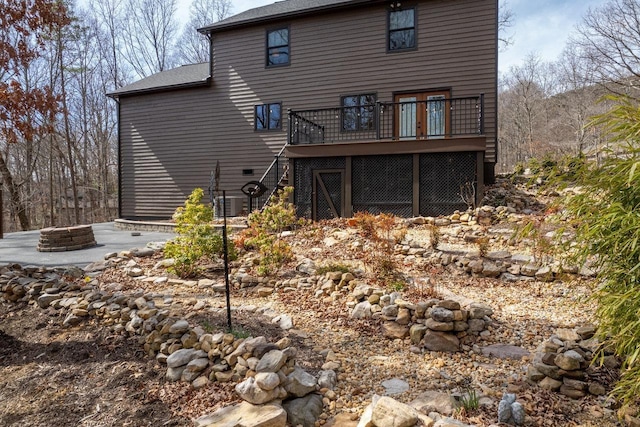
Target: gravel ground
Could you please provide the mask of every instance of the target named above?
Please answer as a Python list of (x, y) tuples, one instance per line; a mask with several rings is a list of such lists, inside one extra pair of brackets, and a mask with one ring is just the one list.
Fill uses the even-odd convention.
[[(409, 383), (409, 390), (393, 397), (407, 404), (426, 389), (460, 393), (472, 388), (488, 398), (480, 409), (456, 415), (461, 420), (480, 426), (496, 424), (497, 403), (504, 392), (514, 392), (527, 411), (527, 426), (617, 426), (613, 411), (605, 408), (604, 398), (588, 397), (578, 401), (530, 386), (523, 379), (529, 359), (500, 359), (482, 355), (482, 347), (493, 344), (512, 344), (532, 352), (558, 328), (590, 324), (595, 306), (589, 299), (591, 282), (586, 280), (567, 282), (523, 282), (507, 283), (496, 280), (470, 277), (425, 264), (422, 258), (393, 256), (403, 275), (430, 280), (429, 292), (436, 292), (445, 297), (453, 295), (486, 304), (495, 309), (489, 335), (481, 338), (472, 346), (460, 353), (412, 352), (410, 341), (383, 339), (379, 320), (351, 320), (346, 302), (315, 298), (312, 289), (296, 289), (260, 298), (250, 289), (233, 289), (232, 304), (236, 307), (251, 305), (269, 307), (292, 316), (295, 328), (287, 333), (271, 325), (268, 319), (240, 310), (233, 311), (233, 322), (254, 336), (265, 335), (271, 342), (288, 333), (299, 349), (298, 360), (308, 372), (316, 372), (328, 360), (340, 364), (338, 388), (321, 417), (320, 424), (330, 423), (334, 416), (346, 413), (355, 421), (375, 394), (385, 394), (382, 381), (397, 378)], [(125, 401), (131, 425), (156, 425), (162, 418), (183, 426), (184, 419), (197, 417), (237, 400), (230, 386), (211, 385), (196, 392), (186, 384), (165, 382), (162, 378), (163, 368), (133, 348), (120, 356), (131, 363), (138, 357), (140, 364), (123, 366), (126, 376), (115, 377), (101, 367), (89, 369), (83, 364), (65, 362), (69, 378), (81, 378), (96, 372), (110, 381), (121, 378), (111, 389), (85, 388), (74, 397), (91, 395), (91, 402), (78, 402), (87, 405), (125, 397), (132, 384), (143, 398)], [(190, 283), (161, 285), (129, 278), (119, 268), (111, 268), (98, 277), (103, 287), (129, 293), (140, 289), (156, 294), (162, 303), (196, 323), (211, 328), (224, 328), (225, 318), (220, 315), (224, 304), (224, 297)], [(366, 250), (354, 251), (353, 240), (361, 240), (353, 229), (345, 229), (343, 223), (315, 224), (289, 237), (298, 259), (311, 258), (323, 263), (338, 262), (364, 269), (364, 279), (384, 286), (367, 268)], [(70, 356), (96, 346), (98, 358), (107, 359), (113, 338), (93, 325), (82, 325), (70, 332), (59, 331), (61, 320), (54, 318), (21, 326), (14, 321), (21, 316), (32, 316), (32, 308), (14, 312), (5, 306), (1, 315), (4, 334), (30, 342), (29, 333), (50, 334), (41, 344), (72, 339), (79, 343)], [(27, 347), (17, 344), (0, 355), (0, 366), (9, 380), (29, 388), (30, 392), (20, 400), (6, 392), (0, 395), (2, 403), (23, 405), (43, 381), (42, 362), (18, 363)], [(19, 420), (11, 417), (11, 410), (0, 413), (10, 425), (41, 425), (29, 419), (36, 406)], [(76, 425), (88, 425), (94, 406), (86, 406), (85, 411), (73, 412)], [(152, 269), (157, 257), (141, 261), (142, 268), (158, 276), (167, 275), (164, 271)], [(414, 287), (404, 290), (407, 299), (419, 300), (424, 294), (425, 288)], [(83, 340), (72, 335), (86, 333), (82, 328), (99, 337), (82, 347)], [(56, 401), (49, 397), (39, 400), (42, 409), (56, 411)], [(206, 275), (215, 281), (222, 282), (222, 274), (218, 271)], [(285, 277), (293, 276), (293, 263), (280, 274)], [(104, 405), (100, 417), (109, 417), (109, 405)], [(461, 244), (451, 232), (449, 244)], [(203, 309), (197, 311), (194, 307), (200, 300), (205, 302)], [(118, 344), (136, 346), (120, 337)], [(250, 256), (238, 265), (251, 265)], [(418, 228), (414, 233), (428, 233), (427, 228)], [(342, 232), (340, 239), (325, 239)], [(361, 247), (371, 247), (366, 241)]]

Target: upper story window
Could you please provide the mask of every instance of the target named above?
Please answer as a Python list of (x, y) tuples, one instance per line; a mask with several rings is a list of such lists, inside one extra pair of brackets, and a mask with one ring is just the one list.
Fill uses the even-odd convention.
[(285, 65), (289, 64), (290, 59), (289, 56), (290, 51), (289, 40), (289, 31), (288, 27), (270, 30), (267, 31), (267, 40), (266, 63), (267, 66)]
[(400, 8), (399, 3), (392, 3), (392, 8), (389, 12), (388, 39), (388, 51), (394, 51), (408, 49), (414, 49), (416, 46), (416, 37), (415, 8)]
[(342, 129), (345, 131), (356, 131), (373, 130), (375, 127), (375, 110), (376, 94), (362, 94), (342, 97)]
[(281, 103), (268, 103), (270, 104), (255, 105), (255, 130), (259, 131), (262, 130), (279, 130), (282, 128), (281, 111)]

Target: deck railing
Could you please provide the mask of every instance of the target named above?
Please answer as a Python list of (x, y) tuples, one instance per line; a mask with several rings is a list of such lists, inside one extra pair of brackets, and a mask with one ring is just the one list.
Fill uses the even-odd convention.
[(472, 97), (459, 97), (455, 98), (433, 97), (426, 100), (403, 102), (383, 102), (362, 106), (339, 107), (300, 111), (288, 111), (288, 142), (293, 145), (388, 140), (437, 139), (484, 134), (484, 94)]

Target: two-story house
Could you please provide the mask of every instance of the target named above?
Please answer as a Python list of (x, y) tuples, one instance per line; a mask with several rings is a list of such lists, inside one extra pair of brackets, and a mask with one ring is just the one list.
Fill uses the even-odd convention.
[(468, 206), (470, 193), (480, 198), (485, 183), (493, 181), (496, 156), (497, 42), (497, 0), (422, 0), (406, 1), (348, 0), (287, 0), (252, 9), (198, 30), (211, 40), (211, 63), (182, 66), (152, 76), (110, 93), (119, 104), (120, 217), (126, 218), (168, 218), (195, 187), (207, 187), (217, 160), (221, 162), (220, 187), (233, 195), (241, 195), (240, 189), (247, 181), (263, 180), (271, 189), (284, 172), (295, 189), (294, 199), (299, 215), (315, 219), (349, 216), (358, 211), (387, 212), (402, 216), (445, 214)]

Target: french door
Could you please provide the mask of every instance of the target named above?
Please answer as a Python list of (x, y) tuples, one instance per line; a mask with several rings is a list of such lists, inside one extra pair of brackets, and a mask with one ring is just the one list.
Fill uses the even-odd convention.
[(399, 94), (395, 96), (395, 132), (397, 139), (405, 140), (414, 139), (432, 139), (445, 138), (449, 132), (449, 92), (419, 92), (415, 93)]

